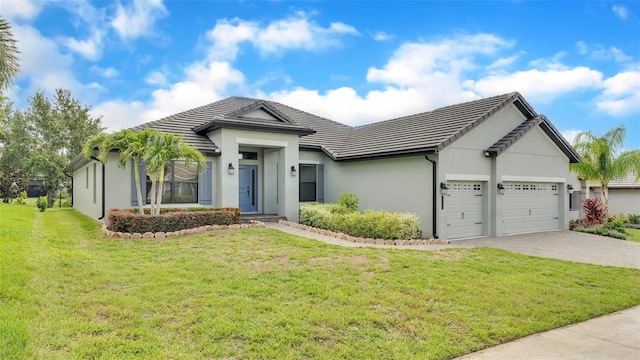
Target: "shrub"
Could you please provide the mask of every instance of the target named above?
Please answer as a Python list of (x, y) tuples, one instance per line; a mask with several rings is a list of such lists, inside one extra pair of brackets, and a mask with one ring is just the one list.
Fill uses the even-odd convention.
[(627, 236), (626, 234), (619, 232), (615, 230), (608, 229), (602, 226), (593, 226), (591, 227), (577, 227), (573, 230), (575, 231), (594, 234), (597, 235), (610, 237), (619, 239), (626, 240)]
[(36, 206), (39, 208), (40, 212), (44, 212), (47, 208), (48, 207), (48, 203), (46, 197), (39, 197), (36, 201)]
[(576, 220), (570, 220), (569, 223), (569, 230), (573, 230), (578, 227), (584, 227), (585, 225), (583, 219), (578, 219)]
[(344, 211), (346, 209), (343, 205), (337, 204), (321, 204), (312, 203), (302, 205), (300, 209), (300, 223), (310, 226), (323, 229), (340, 232), (353, 236), (369, 238), (398, 239), (410, 239), (422, 237), (418, 222), (418, 218), (415, 214), (403, 213), (391, 213), (383, 211), (376, 211), (368, 210), (364, 212)]
[(626, 214), (618, 214), (616, 215), (607, 215), (606, 218), (606, 222), (616, 222), (627, 223), (628, 221), (628, 215)]
[(354, 193), (350, 192), (344, 192), (339, 195), (338, 201), (337, 203), (342, 206), (351, 211), (356, 211), (358, 210), (359, 200)]
[(640, 214), (629, 214), (628, 217), (628, 223), (633, 224), (639, 224), (640, 226)]
[(168, 209), (159, 215), (146, 215), (138, 214), (128, 210), (110, 209), (108, 216), (108, 229), (115, 232), (141, 233), (150, 232), (172, 232), (187, 229), (195, 228), (208, 225), (230, 225), (239, 223), (239, 209), (234, 208), (224, 209), (201, 209), (197, 210), (173, 209)]
[[(234, 217), (234, 223), (240, 223), (241, 212), (239, 208), (204, 208), (200, 207), (182, 208), (177, 207), (175, 208), (160, 208), (160, 214), (164, 214), (176, 212), (191, 212), (214, 211), (227, 211), (233, 213)], [(130, 208), (121, 210), (124, 211), (132, 213), (137, 214), (139, 213), (138, 208)], [(144, 208), (145, 214), (150, 215), (150, 208)], [(119, 210), (121, 209), (111, 209), (114, 210)]]
[(584, 222), (586, 226), (597, 225), (603, 225), (606, 215), (606, 211), (599, 199), (595, 198), (596, 199), (586, 199), (584, 202), (583, 209), (585, 216)]
[(14, 199), (14, 203), (17, 204), (22, 205), (26, 204), (27, 195), (27, 191), (23, 191)]

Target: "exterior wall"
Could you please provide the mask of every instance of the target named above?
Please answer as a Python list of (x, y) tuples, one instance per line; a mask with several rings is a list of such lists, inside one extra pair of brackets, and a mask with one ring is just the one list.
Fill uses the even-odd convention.
[[(84, 166), (80, 168), (73, 173), (73, 207), (84, 214), (93, 218), (97, 219), (102, 216), (102, 165), (98, 161), (92, 160)], [(94, 173), (95, 166), (95, 175)]]
[[(609, 194), (608, 213), (613, 215), (620, 214), (640, 214), (640, 188), (630, 189), (623, 189), (609, 188)], [(590, 198), (601, 198), (601, 193), (600, 188), (595, 188), (591, 194)]]

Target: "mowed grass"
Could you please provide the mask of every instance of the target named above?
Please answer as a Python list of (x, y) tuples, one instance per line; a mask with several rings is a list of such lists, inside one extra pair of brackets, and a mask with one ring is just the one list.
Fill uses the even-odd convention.
[(337, 247), (267, 229), (245, 229), (167, 240), (117, 240), (101, 237), (98, 223), (71, 209), (50, 209), (41, 214), (33, 207), (1, 204), (0, 211), (0, 359), (51, 359), (92, 358), (111, 359), (276, 358), (280, 359), (327, 358), (447, 359), (534, 333), (640, 304), (640, 271), (536, 258), (494, 249), (456, 249), (427, 251)]
[(630, 235), (626, 237), (628, 241), (640, 242), (640, 229), (629, 228), (625, 228), (625, 231)]

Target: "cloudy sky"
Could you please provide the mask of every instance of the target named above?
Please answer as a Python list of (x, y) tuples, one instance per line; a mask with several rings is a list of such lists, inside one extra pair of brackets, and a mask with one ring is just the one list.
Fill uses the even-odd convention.
[(358, 125), (429, 110), (446, 105), (519, 90), (539, 114), (545, 114), (569, 140), (581, 129), (600, 134), (623, 123), (627, 128), (626, 148), (640, 148), (640, 1), (478, 1), (474, 2), (308, 1), (169, 1), (1, 0), (0, 15), (11, 22), (21, 53), (22, 72), (8, 95), (20, 107), (38, 89), (66, 88), (98, 114), (109, 131), (125, 128), (234, 95), (270, 99), (351, 125)]

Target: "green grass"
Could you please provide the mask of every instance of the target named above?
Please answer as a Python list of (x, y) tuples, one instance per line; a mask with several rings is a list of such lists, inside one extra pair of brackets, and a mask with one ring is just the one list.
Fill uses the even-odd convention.
[(81, 358), (121, 359), (264, 358), (292, 359), (309, 358), (337, 358), (440, 359), (451, 358), (541, 331), (581, 321), (640, 303), (640, 271), (538, 258), (487, 248), (428, 251), (337, 247), (267, 229), (224, 231), (179, 239), (155, 240), (117, 240), (101, 237), (98, 224), (71, 209), (50, 209), (40, 214), (34, 207), (2, 204), (0, 212), (0, 359), (58, 359)]
[(625, 227), (625, 231), (630, 235), (626, 237), (628, 241), (640, 242), (640, 229), (626, 228)]

